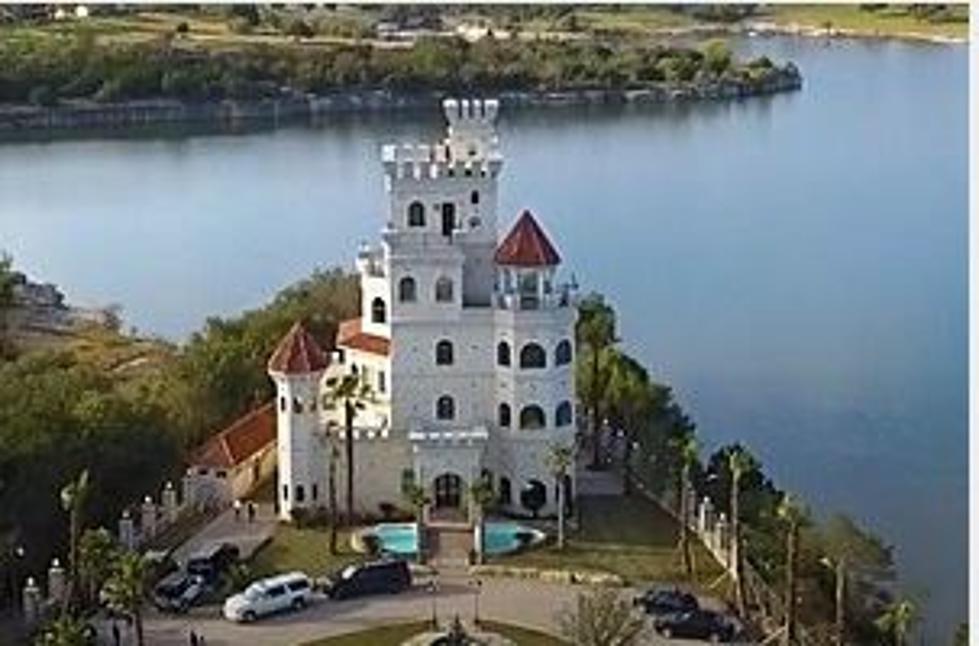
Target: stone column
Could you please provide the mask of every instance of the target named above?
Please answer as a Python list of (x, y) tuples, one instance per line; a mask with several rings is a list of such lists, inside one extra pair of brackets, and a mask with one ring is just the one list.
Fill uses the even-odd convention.
[(172, 482), (167, 481), (162, 494), (162, 502), (164, 514), (164, 518), (167, 525), (173, 524), (177, 519), (179, 510), (177, 497), (177, 493)]
[(730, 564), (729, 553), (729, 525), (725, 514), (721, 513), (715, 526), (715, 547), (726, 567)]
[(135, 534), (135, 528), (133, 520), (130, 514), (129, 510), (123, 510), (122, 514), (118, 522), (119, 543), (129, 550), (134, 550), (136, 545)]
[(712, 529), (713, 525), (713, 504), (709, 497), (705, 496), (702, 500), (698, 510), (698, 531), (702, 536), (706, 536)]
[(197, 489), (195, 485), (195, 480), (192, 469), (188, 469), (182, 479), (182, 490), (184, 499), (183, 504), (187, 507), (193, 509), (197, 509), (199, 503), (197, 493)]
[(32, 627), (37, 623), (40, 617), (41, 597), (41, 591), (33, 577), (28, 577), (22, 592), (22, 600), (24, 615), (24, 619), (27, 626)]
[(58, 559), (54, 558), (48, 571), (48, 594), (49, 600), (59, 605), (63, 603), (67, 594), (67, 585), (66, 574)]
[(156, 532), (156, 519), (157, 509), (155, 504), (150, 496), (146, 496), (141, 507), (141, 542), (145, 542), (154, 536)]

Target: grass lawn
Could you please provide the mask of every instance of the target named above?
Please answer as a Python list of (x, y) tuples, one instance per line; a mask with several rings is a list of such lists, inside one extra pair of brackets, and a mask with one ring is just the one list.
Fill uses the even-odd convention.
[[(568, 569), (601, 571), (619, 575), (631, 584), (650, 581), (680, 582), (685, 579), (679, 554), (676, 548), (678, 540), (678, 528), (672, 517), (655, 504), (638, 496), (590, 496), (581, 498), (582, 526), (578, 532), (569, 536), (565, 549), (561, 552), (552, 544), (515, 555), (495, 558), (493, 562), (509, 565), (535, 567), (545, 569)], [(693, 539), (692, 545), (696, 570), (695, 584), (705, 584), (714, 580), (722, 571), (700, 542)]]
[(279, 525), (271, 541), (260, 549), (252, 558), (249, 565), (252, 575), (256, 578), (296, 570), (304, 572), (312, 576), (321, 576), (335, 571), (350, 563), (363, 560), (363, 555), (353, 551), (350, 546), (350, 530), (340, 530), (338, 538), (339, 554), (333, 555), (329, 553), (329, 530), (324, 528), (300, 529), (287, 525)]
[[(427, 630), (431, 625), (427, 622), (414, 622), (379, 627), (355, 633), (308, 642), (303, 646), (397, 646), (409, 638)], [(488, 631), (500, 634), (523, 646), (560, 646), (565, 643), (552, 636), (533, 630), (507, 624), (489, 621), (481, 621), (480, 626)]]
[(888, 35), (899, 35), (903, 33), (915, 33), (962, 38), (968, 37), (968, 4), (952, 5), (957, 16), (967, 18), (964, 22), (930, 22), (926, 20), (920, 20), (911, 14), (907, 7), (895, 6), (876, 11), (861, 10), (857, 4), (779, 4), (769, 6), (770, 18), (777, 23), (784, 24), (795, 23), (811, 27), (821, 27), (829, 23), (835, 28), (851, 29)]

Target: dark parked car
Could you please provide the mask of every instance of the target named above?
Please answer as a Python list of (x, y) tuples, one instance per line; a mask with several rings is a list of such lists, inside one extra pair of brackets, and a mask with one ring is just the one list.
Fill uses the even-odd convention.
[(646, 614), (661, 615), (695, 610), (699, 609), (699, 604), (695, 596), (688, 592), (684, 592), (677, 588), (652, 588), (634, 599), (634, 605), (642, 607)]
[(206, 585), (204, 581), (200, 576), (178, 572), (166, 577), (155, 586), (153, 593), (153, 604), (162, 611), (185, 612), (205, 593)]
[(734, 639), (737, 631), (734, 623), (722, 614), (707, 610), (699, 609), (660, 616), (654, 622), (654, 629), (666, 638), (677, 637), (699, 639), (706, 639), (712, 642), (728, 642)]
[(339, 600), (364, 595), (401, 592), (411, 586), (411, 576), (407, 562), (400, 560), (387, 560), (348, 566), (337, 575), (329, 580), (324, 587), (326, 593), (330, 598)]
[(187, 574), (200, 576), (206, 584), (213, 585), (234, 564), (238, 561), (240, 552), (235, 545), (228, 543), (213, 543), (194, 554), (188, 559), (186, 570)]

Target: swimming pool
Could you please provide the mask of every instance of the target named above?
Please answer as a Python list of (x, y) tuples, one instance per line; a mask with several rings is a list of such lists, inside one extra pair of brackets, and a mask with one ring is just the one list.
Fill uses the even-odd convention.
[[(495, 521), (484, 523), (484, 550), (486, 554), (496, 555), (516, 551), (526, 542), (535, 543), (543, 539), (543, 533), (515, 522)], [(415, 523), (381, 523), (370, 528), (366, 533), (376, 535), (380, 541), (382, 552), (402, 556), (414, 555), (417, 551), (417, 532)]]

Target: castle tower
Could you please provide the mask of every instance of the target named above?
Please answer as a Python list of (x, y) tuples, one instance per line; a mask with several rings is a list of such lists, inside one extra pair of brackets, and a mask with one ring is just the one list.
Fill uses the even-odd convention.
[(532, 214), (524, 210), (495, 252), (495, 258), (498, 274), (496, 284), (496, 371), (499, 432), (509, 450), (502, 460), (509, 465), (507, 471), (520, 480), (513, 483), (521, 492), (534, 487), (545, 500), (544, 509), (553, 511), (556, 500), (553, 478), (546, 467), (546, 456), (554, 444), (570, 445), (574, 437), (574, 326), (576, 313), (571, 285), (556, 285), (555, 280), (561, 258), (548, 237)]
[(301, 324), (297, 322), (280, 342), (269, 361), (267, 369), (276, 386), (278, 480), (276, 493), (280, 519), (290, 520), (293, 509), (314, 507), (324, 504), (326, 495), (325, 448), (321, 446), (320, 423), (320, 384), (329, 363), (328, 357)]

